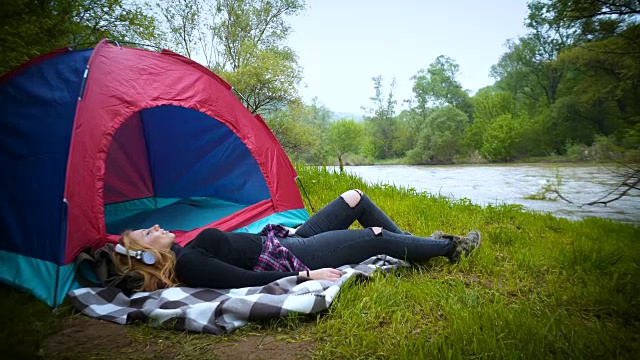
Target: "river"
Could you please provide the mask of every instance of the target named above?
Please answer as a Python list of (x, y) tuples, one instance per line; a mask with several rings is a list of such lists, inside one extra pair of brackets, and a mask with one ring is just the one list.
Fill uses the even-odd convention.
[(640, 191), (633, 190), (626, 196), (607, 205), (579, 206), (560, 200), (529, 200), (524, 197), (537, 193), (549, 182), (555, 184), (557, 173), (561, 179), (560, 194), (577, 204), (583, 204), (600, 198), (613, 189), (620, 181), (610, 167), (567, 164), (510, 164), (508, 165), (470, 165), (424, 166), (386, 165), (372, 166), (345, 166), (346, 171), (357, 175), (369, 183), (382, 183), (411, 188), (454, 199), (468, 198), (473, 203), (481, 205), (506, 203), (511, 204), (520, 204), (531, 211), (550, 212), (555, 216), (573, 219), (581, 219), (587, 217), (600, 217), (640, 225)]

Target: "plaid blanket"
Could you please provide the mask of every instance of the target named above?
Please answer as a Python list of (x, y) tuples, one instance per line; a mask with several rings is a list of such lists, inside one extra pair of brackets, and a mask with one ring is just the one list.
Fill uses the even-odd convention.
[(163, 326), (177, 330), (218, 334), (232, 331), (245, 325), (250, 321), (286, 316), (291, 313), (314, 314), (328, 308), (344, 283), (352, 276), (367, 277), (377, 270), (388, 271), (400, 266), (409, 266), (405, 261), (382, 255), (371, 258), (359, 264), (342, 266), (343, 276), (335, 282), (314, 280), (295, 276), (287, 277), (263, 286), (221, 290), (204, 288), (177, 287), (148, 292), (138, 292), (127, 298), (118, 288), (82, 288), (70, 291), (68, 295), (77, 310), (88, 316), (121, 324), (127, 324), (138, 321), (149, 323), (156, 327)]

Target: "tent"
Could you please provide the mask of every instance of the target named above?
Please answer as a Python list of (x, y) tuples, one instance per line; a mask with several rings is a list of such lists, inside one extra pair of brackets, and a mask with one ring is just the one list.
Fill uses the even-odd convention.
[(25, 289), (52, 306), (60, 305), (68, 291), (75, 286), (73, 260), (83, 249), (100, 247), (109, 241), (116, 241), (122, 230), (149, 227), (157, 223), (176, 234), (176, 242), (185, 245), (204, 228), (214, 227), (227, 231), (257, 232), (269, 222), (291, 226), (299, 225), (308, 217), (296, 183), (296, 173), (288, 157), (261, 117), (248, 111), (232, 92), (233, 88), (221, 78), (199, 64), (170, 51), (156, 52), (122, 46), (103, 40), (95, 48), (78, 50), (61, 49), (35, 59), (0, 79), (0, 164), (3, 174), (0, 181), (0, 281)]

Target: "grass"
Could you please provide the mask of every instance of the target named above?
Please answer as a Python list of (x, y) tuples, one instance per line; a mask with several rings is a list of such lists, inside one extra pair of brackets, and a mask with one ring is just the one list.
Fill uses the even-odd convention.
[[(284, 341), (315, 341), (314, 359), (348, 358), (537, 358), (635, 358), (640, 349), (640, 312), (638, 308), (640, 289), (640, 229), (631, 225), (595, 218), (575, 221), (524, 211), (519, 205), (477, 206), (465, 199), (454, 201), (404, 188), (385, 185), (369, 185), (351, 174), (334, 174), (326, 170), (309, 167), (297, 167), (300, 177), (315, 209), (329, 202), (342, 192), (352, 188), (360, 188), (395, 220), (400, 227), (419, 235), (427, 235), (437, 229), (450, 233), (466, 234), (471, 229), (481, 230), (484, 243), (472, 256), (453, 266), (443, 259), (434, 259), (387, 275), (377, 274), (369, 281), (346, 283), (328, 312), (312, 316), (297, 316), (252, 324), (231, 334), (220, 337), (153, 329), (147, 326), (127, 326), (130, 335), (137, 343), (159, 338), (169, 344), (176, 357), (195, 357), (210, 353), (216, 343), (235, 341), (251, 335), (273, 335)], [(2, 288), (0, 306), (4, 320), (8, 317), (20, 325), (0, 334), (5, 339), (24, 338), (25, 349), (37, 349), (44, 338), (56, 331), (60, 320), (70, 314), (53, 315), (44, 305), (14, 290)]]

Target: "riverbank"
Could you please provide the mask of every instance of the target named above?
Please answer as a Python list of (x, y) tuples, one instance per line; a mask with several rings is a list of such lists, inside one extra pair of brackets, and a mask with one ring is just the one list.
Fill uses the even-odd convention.
[(640, 228), (601, 219), (575, 221), (522, 211), (521, 207), (509, 205), (477, 206), (464, 199), (455, 201), (389, 185), (371, 185), (354, 175), (333, 173), (314, 167), (300, 167), (298, 172), (314, 208), (319, 208), (350, 188), (361, 188), (403, 228), (417, 234), (426, 235), (437, 229), (462, 234), (476, 228), (483, 233), (483, 245), (469, 258), (456, 265), (437, 259), (386, 275), (379, 274), (369, 281), (348, 283), (341, 291), (329, 311), (316, 316), (281, 319), (252, 324), (224, 337), (153, 329), (145, 325), (123, 326), (100, 322), (72, 313), (67, 303), (55, 314), (29, 296), (4, 287), (0, 288), (0, 316), (4, 319), (0, 351), (10, 358), (43, 356), (49, 358), (216, 358), (296, 358), (451, 358), (474, 357), (509, 358), (633, 358), (640, 350), (640, 313), (637, 295), (640, 291), (640, 270), (636, 263), (640, 256)]
[[(462, 159), (451, 164), (420, 164), (426, 166), (467, 165), (489, 164), (496, 165), (508, 165), (531, 164), (539, 163), (540, 164), (561, 164), (592, 165), (596, 165), (609, 163), (616, 164), (613, 162), (606, 162), (590, 159), (585, 159), (573, 156), (553, 155), (547, 155), (549, 156), (530, 157), (504, 162), (491, 162), (479, 156)], [(345, 165), (350, 166), (385, 165), (416, 165), (414, 164), (408, 164), (404, 158), (378, 159), (368, 159), (361, 157), (353, 157), (345, 156)], [(339, 166), (337, 159), (332, 166)]]

